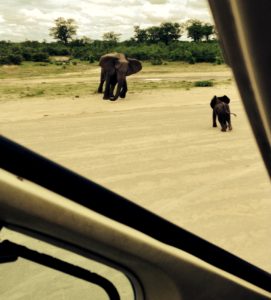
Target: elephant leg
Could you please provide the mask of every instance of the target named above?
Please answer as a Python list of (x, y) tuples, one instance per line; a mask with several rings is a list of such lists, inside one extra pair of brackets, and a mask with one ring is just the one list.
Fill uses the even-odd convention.
[(213, 112), (213, 116), (212, 114), (213, 118), (213, 127), (217, 127), (216, 118), (216, 113), (214, 109)]
[(111, 80), (111, 76), (108, 74), (106, 74), (106, 78), (105, 82), (106, 82), (104, 93), (103, 99), (106, 100), (110, 99), (110, 92)]
[(225, 132), (227, 129), (227, 119), (225, 115), (226, 114), (221, 113), (219, 114), (218, 115), (218, 119), (221, 126), (221, 131)]
[(221, 130), (222, 132), (226, 132), (227, 128), (227, 122), (224, 120), (219, 120), (219, 122), (221, 126)]
[(226, 120), (229, 130), (232, 130), (231, 120), (231, 116), (230, 109), (228, 104), (226, 104)]
[(116, 73), (116, 77), (117, 87), (116, 92), (114, 97), (113, 97), (109, 99), (113, 101), (117, 100), (120, 95), (120, 93), (124, 86), (124, 90), (126, 94), (127, 85), (126, 82), (125, 74), (120, 73)]
[(103, 93), (103, 85), (105, 81), (105, 77), (106, 75), (104, 71), (102, 70), (101, 69), (100, 82), (97, 92), (99, 93)]
[(125, 98), (126, 96), (127, 90), (128, 92), (127, 81), (125, 80), (124, 84), (120, 92), (120, 98)]
[(227, 121), (229, 130), (232, 130), (231, 119), (230, 115), (229, 113), (228, 120)]
[(221, 130), (222, 132), (226, 132), (227, 128), (227, 124), (226, 123), (222, 123), (221, 126)]
[(116, 94), (111, 97), (110, 98), (111, 101), (114, 101), (118, 99), (120, 92), (122, 87), (120, 83), (118, 83), (117, 87)]
[(114, 98), (114, 90), (117, 83), (117, 78), (115, 73), (111, 78), (110, 81), (110, 99), (113, 98)]
[(99, 93), (103, 93), (103, 87), (104, 81), (101, 81), (97, 91)]
[(111, 84), (110, 87), (110, 92), (109, 93), (110, 99), (113, 98), (114, 98), (114, 93), (115, 85), (117, 84)]

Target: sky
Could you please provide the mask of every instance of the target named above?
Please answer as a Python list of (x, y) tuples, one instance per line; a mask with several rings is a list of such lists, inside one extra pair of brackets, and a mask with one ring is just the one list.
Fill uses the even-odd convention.
[(0, 0), (0, 40), (8, 40), (18, 42), (27, 40), (50, 41), (53, 39), (49, 36), (49, 29), (55, 26), (54, 22), (57, 18), (62, 17), (66, 19), (71, 18), (75, 20), (78, 26), (77, 33), (77, 37), (80, 38), (85, 36), (92, 39), (102, 39), (103, 34), (111, 31), (121, 34), (120, 40), (125, 40), (134, 36), (134, 26), (138, 25), (143, 29), (151, 26), (155, 26), (159, 25), (163, 22), (175, 22), (182, 23), (189, 19), (198, 19), (204, 22), (212, 22), (208, 5), (207, 0), (5, 0)]

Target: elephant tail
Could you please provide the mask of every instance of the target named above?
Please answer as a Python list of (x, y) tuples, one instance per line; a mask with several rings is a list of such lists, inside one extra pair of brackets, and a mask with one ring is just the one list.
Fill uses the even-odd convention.
[(226, 114), (231, 115), (235, 115), (233, 116), (237, 117), (237, 114), (227, 111)]

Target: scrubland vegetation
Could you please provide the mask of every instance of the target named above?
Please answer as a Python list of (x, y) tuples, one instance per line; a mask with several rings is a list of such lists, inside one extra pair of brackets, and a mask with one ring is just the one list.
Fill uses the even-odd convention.
[[(184, 27), (184, 24), (166, 22), (160, 25), (142, 29), (138, 26), (134, 26), (134, 37), (120, 42), (120, 34), (112, 32), (105, 33), (102, 40), (93, 40), (87, 37), (81, 38), (74, 37), (77, 27), (74, 20), (60, 18), (55, 21), (55, 27), (50, 28), (50, 34), (55, 41), (49, 42), (45, 41), (41, 42), (27, 40), (22, 42), (0, 41), (0, 79), (8, 79), (0, 87), (0, 100), (43, 97), (48, 98), (72, 96), (77, 97), (96, 93), (100, 69), (98, 65), (99, 58), (105, 53), (116, 52), (124, 53), (129, 57), (139, 59), (143, 65), (142, 71), (129, 82), (129, 92), (156, 89), (165, 89), (172, 88), (189, 89), (195, 87), (207, 87), (223, 83), (229, 83), (231, 79), (227, 78), (221, 79), (209, 77), (189, 78), (183, 77), (180, 73), (218, 72), (229, 71), (225, 66), (219, 45), (216, 39), (213, 26), (196, 20), (189, 20)], [(186, 30), (189, 41), (180, 39), (184, 36)]]
[[(132, 57), (144, 61), (149, 61), (154, 65), (161, 65), (166, 61), (182, 61), (192, 64), (200, 62), (207, 62), (219, 64), (223, 63), (223, 59), (218, 42), (215, 37), (214, 28), (212, 25), (203, 23), (197, 20), (190, 20), (183, 24), (167, 22), (160, 25), (142, 29), (138, 26), (134, 26), (134, 36), (124, 41), (120, 42), (120, 34), (109, 32), (105, 33), (102, 40), (93, 40), (87, 37), (79, 38), (73, 37), (76, 33), (77, 26), (74, 20), (70, 19), (58, 18), (55, 22), (55, 27), (50, 28), (50, 35), (57, 41), (51, 42), (42, 42), (26, 40), (22, 42), (0, 41), (0, 65), (18, 65), (26, 61), (61, 64), (64, 62), (59, 59), (53, 60), (50, 58), (55, 56), (59, 57), (63, 56), (67, 57), (71, 60), (75, 60), (85, 61), (91, 63), (98, 61), (101, 56), (106, 53), (115, 52), (125, 53), (128, 57)], [(189, 40), (181, 40), (186, 30), (186, 35)], [(76, 61), (72, 62), (76, 65)]]

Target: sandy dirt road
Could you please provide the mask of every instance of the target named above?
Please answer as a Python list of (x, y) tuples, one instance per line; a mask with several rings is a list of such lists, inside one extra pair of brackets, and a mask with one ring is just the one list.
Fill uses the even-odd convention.
[[(129, 93), (126, 99), (114, 102), (102, 100), (101, 95), (93, 94), (88, 97), (55, 99), (51, 100), (38, 99), (0, 102), (0, 129), (2, 134), (118, 193), (200, 236), (266, 270), (271, 271), (270, 255), (271, 251), (271, 219), (270, 182), (255, 142), (237, 90), (234, 84), (222, 86), (190, 89), (145, 91), (140, 93)], [(212, 96), (225, 94), (231, 98), (231, 109), (238, 117), (232, 117), (233, 131), (222, 133), (219, 128), (212, 128), (211, 110), (209, 103)]]

